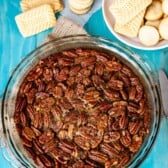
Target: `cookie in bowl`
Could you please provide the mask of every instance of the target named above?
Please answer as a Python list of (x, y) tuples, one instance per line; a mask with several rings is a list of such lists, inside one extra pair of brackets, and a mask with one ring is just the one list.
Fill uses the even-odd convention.
[[(105, 1), (105, 0), (102, 2), (103, 10), (103, 16), (108, 27), (112, 34), (118, 39), (122, 42), (132, 47), (145, 50), (153, 50), (162, 49), (168, 47), (168, 43), (166, 38), (161, 35), (159, 26), (162, 20), (167, 17), (166, 10), (165, 6), (166, 0), (161, 1), (159, 0), (142, 0), (144, 1), (137, 0), (133, 2), (131, 0), (127, 1), (128, 0), (123, 0), (122, 2), (119, 0), (109, 0)], [(146, 26), (146, 25), (154, 27), (157, 31), (157, 34), (159, 34), (159, 40), (155, 43), (148, 43), (148, 44), (141, 42), (143, 41), (139, 39), (139, 34), (141, 27)], [(149, 36), (145, 38), (151, 38), (149, 34), (146, 34)], [(162, 29), (162, 34), (164, 34), (163, 31)], [(123, 12), (118, 12), (121, 11)], [(156, 37), (151, 37), (154, 38)]]

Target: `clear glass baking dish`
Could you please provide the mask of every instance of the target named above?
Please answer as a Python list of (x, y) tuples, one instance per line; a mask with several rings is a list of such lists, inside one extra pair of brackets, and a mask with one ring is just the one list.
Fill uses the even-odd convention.
[(16, 129), (13, 117), (15, 108), (15, 103), (18, 90), (22, 81), (26, 75), (30, 70), (34, 66), (42, 59), (54, 53), (69, 49), (82, 47), (83, 48), (92, 48), (100, 50), (104, 50), (108, 52), (113, 52), (118, 58), (132, 69), (136, 75), (138, 75), (141, 79), (148, 95), (147, 95), (150, 102), (151, 114), (151, 120), (150, 131), (139, 151), (137, 153), (133, 158), (126, 166), (131, 168), (136, 167), (145, 159), (153, 144), (156, 138), (159, 127), (160, 121), (161, 112), (162, 110), (159, 89), (158, 85), (152, 70), (148, 64), (139, 56), (130, 50), (111, 41), (107, 39), (100, 37), (81, 35), (76, 36), (71, 36), (60, 38), (55, 39), (42, 45), (33, 51), (24, 58), (16, 68), (13, 72), (7, 84), (3, 98), (1, 111), (2, 135), (1, 139), (2, 143), (2, 150), (4, 151), (6, 159), (8, 160), (13, 167), (37, 167), (33, 160), (28, 157), (27, 153), (23, 147)]

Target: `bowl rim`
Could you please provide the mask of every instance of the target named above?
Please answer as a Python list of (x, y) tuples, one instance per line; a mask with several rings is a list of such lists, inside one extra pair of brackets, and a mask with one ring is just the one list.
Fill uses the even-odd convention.
[(168, 48), (168, 40), (164, 40), (167, 41), (167, 44), (166, 44), (159, 46), (153, 46), (149, 47), (145, 46), (141, 45), (143, 46), (138, 46), (128, 42), (122, 38), (121, 37), (123, 36), (118, 34), (120, 33), (116, 33), (112, 27), (111, 25), (110, 27), (110, 25), (107, 18), (106, 17), (105, 3), (109, 0), (102, 0), (102, 11), (104, 20), (107, 26), (110, 31), (114, 36), (116, 38), (121, 42), (127, 45), (136, 49), (150, 51), (161, 50), (167, 48)]

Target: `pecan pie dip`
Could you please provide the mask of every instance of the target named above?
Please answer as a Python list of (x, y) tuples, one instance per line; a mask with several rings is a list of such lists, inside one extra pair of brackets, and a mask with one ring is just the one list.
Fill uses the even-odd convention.
[(110, 54), (103, 51), (92, 49), (77, 48), (53, 54), (48, 57), (41, 60), (28, 74), (24, 79), (18, 92), (16, 101), (14, 118), (16, 126), (24, 147), (36, 164), (43, 168), (53, 167), (58, 168), (64, 167), (73, 168), (109, 168), (113, 167), (120, 168), (124, 167), (130, 161), (140, 148), (145, 138), (149, 132), (150, 122), (150, 116), (147, 96), (143, 85), (139, 78), (130, 68), (117, 58), (114, 54)]

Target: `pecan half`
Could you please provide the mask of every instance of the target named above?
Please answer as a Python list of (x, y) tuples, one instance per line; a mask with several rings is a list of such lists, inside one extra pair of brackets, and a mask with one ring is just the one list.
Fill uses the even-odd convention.
[(35, 140), (35, 136), (36, 137), (34, 132), (33, 131), (30, 127), (24, 127), (22, 130), (22, 136), (24, 136), (27, 140), (32, 141), (34, 138)]
[(86, 59), (82, 61), (81, 64), (82, 67), (85, 67), (95, 64), (96, 60), (96, 57), (92, 56), (91, 56), (87, 58), (84, 58)]
[(119, 139), (120, 139), (120, 133), (116, 131), (111, 132), (105, 133), (104, 138), (104, 142), (108, 143), (116, 141)]
[(110, 71), (120, 71), (122, 67), (122, 64), (118, 62), (114, 61), (107, 61), (106, 64), (106, 69)]
[(124, 83), (122, 81), (118, 80), (111, 79), (108, 83), (108, 86), (113, 89), (116, 90), (122, 90), (123, 88)]
[(18, 97), (17, 100), (15, 108), (16, 112), (20, 111), (24, 111), (23, 110), (26, 106), (26, 98), (24, 97)]
[(90, 151), (90, 146), (89, 142), (84, 139), (83, 137), (79, 136), (75, 136), (74, 141), (79, 147), (83, 149), (88, 151), (89, 149)]
[(129, 147), (130, 151), (134, 153), (138, 151), (142, 144), (142, 142), (143, 140), (141, 136), (135, 135), (132, 137), (132, 142), (130, 146)]
[(117, 150), (114, 148), (112, 148), (114, 147), (106, 143), (100, 145), (100, 150), (106, 154), (109, 155), (110, 158), (117, 157), (119, 154), (118, 150)]
[(137, 134), (140, 129), (142, 125), (142, 122), (140, 121), (137, 121), (133, 122), (129, 122), (128, 131), (129, 129), (130, 134), (134, 134), (133, 135)]
[(118, 158), (113, 158), (105, 162), (105, 168), (109, 168), (117, 166), (119, 161)]
[(128, 131), (127, 130), (123, 130), (122, 132), (122, 136), (121, 136), (120, 140), (123, 145), (123, 146), (127, 147), (131, 145), (131, 137)]
[(49, 129), (44, 132), (43, 133), (40, 137), (39, 135), (39, 142), (42, 144), (44, 144), (48, 142), (52, 139), (54, 138), (54, 133)]
[(104, 163), (108, 160), (108, 156), (105, 154), (101, 152), (95, 150), (92, 150), (88, 153), (88, 157), (92, 160), (100, 163)]
[(48, 142), (42, 145), (42, 149), (43, 149), (45, 153), (48, 153), (54, 150), (56, 147), (58, 143), (59, 142), (55, 139), (53, 139)]

